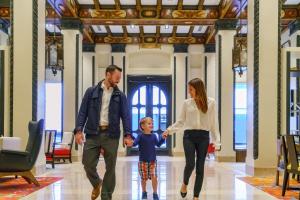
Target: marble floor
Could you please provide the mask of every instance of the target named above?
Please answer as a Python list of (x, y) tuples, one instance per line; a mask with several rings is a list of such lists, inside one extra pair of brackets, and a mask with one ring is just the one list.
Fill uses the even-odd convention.
[[(204, 185), (200, 196), (200, 200), (242, 200), (247, 199), (252, 200), (270, 200), (275, 198), (237, 179), (240, 176), (245, 176), (244, 169), (244, 164), (232, 163), (218, 163), (212, 160), (206, 162)], [(53, 176), (64, 177), (63, 179), (30, 195), (22, 199), (53, 200), (85, 200), (89, 199), (92, 187), (87, 179), (82, 165), (78, 162), (71, 164), (56, 165), (55, 169), (49, 169), (41, 176)], [(159, 181), (158, 192), (161, 200), (174, 200), (181, 199), (179, 193), (184, 165), (184, 157), (158, 157), (158, 167)], [(138, 175), (137, 161), (138, 157), (119, 157), (116, 170), (117, 176), (117, 183), (115, 191), (113, 195), (113, 200), (136, 200), (140, 199), (142, 191), (140, 185), (140, 179)], [(104, 162), (102, 159), (98, 166), (99, 173), (103, 176)], [(152, 200), (152, 192), (151, 183), (148, 181), (148, 193), (151, 198), (147, 198)], [(192, 199), (192, 184), (190, 184), (187, 199)], [(195, 181), (192, 174), (191, 182)]]

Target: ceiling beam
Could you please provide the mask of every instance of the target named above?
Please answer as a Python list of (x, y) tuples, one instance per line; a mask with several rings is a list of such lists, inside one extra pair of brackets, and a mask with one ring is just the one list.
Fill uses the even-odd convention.
[[(221, 9), (220, 13), (221, 13), (220, 17), (221, 19), (225, 17), (226, 13), (228, 12), (230, 7), (232, 6), (233, 2), (233, 0), (223, 1), (225, 0), (221, 1), (223, 3), (221, 4), (220, 2), (221, 7), (220, 9)], [(225, 3), (224, 7), (223, 9), (223, 5)]]
[(189, 33), (188, 32), (188, 37), (192, 37), (192, 34), (194, 30), (194, 26), (190, 26)]
[(106, 30), (108, 34), (108, 36), (112, 36), (112, 33), (110, 27), (107, 25), (105, 25)]
[(120, 0), (115, 0), (115, 6), (117, 10), (120, 10), (121, 8), (120, 4)]
[(84, 37), (86, 37), (90, 43), (94, 43), (94, 40), (92, 34), (92, 30), (91, 32), (90, 27), (86, 27), (83, 29)]
[(140, 37), (144, 37), (144, 31), (143, 26), (139, 26), (140, 36)]
[(156, 43), (160, 42), (158, 41), (160, 37), (160, 26), (156, 26)]
[(139, 13), (141, 10), (141, 0), (136, 0), (136, 9)]
[(172, 35), (172, 37), (176, 37), (177, 27), (178, 26), (173, 26)]
[(248, 4), (247, 0), (242, 0), (241, 5), (240, 4), (240, 0), (238, 5), (239, 7), (236, 14), (236, 18), (239, 18), (243, 11), (246, 7)]
[(162, 3), (162, 0), (157, 0), (157, 8), (156, 6), (157, 11), (157, 15), (160, 19), (161, 15)]
[(215, 28), (213, 26), (209, 26), (208, 28), (209, 30), (208, 31), (209, 35), (207, 37), (205, 44), (208, 44), (211, 40), (215, 34)]
[(203, 10), (204, 6), (204, 1), (206, 0), (199, 0), (198, 5), (198, 10)]
[(183, 6), (183, 0), (178, 0), (177, 8), (178, 10), (182, 10)]
[(125, 38), (128, 37), (128, 32), (126, 26), (122, 26), (123, 32), (124, 32), (124, 36)]
[[(221, 16), (220, 14), (220, 19), (223, 19), (231, 7), (233, 3), (233, 0), (225, 1), (227, 0), (221, 0), (220, 5), (220, 10)], [(216, 33), (216, 29), (214, 27), (210, 26), (209, 29), (210, 27), (209, 35), (208, 35), (205, 43), (208, 44), (215, 35)]]
[(94, 1), (94, 5), (96, 10), (100, 10), (101, 7), (100, 6), (99, 0), (92, 0)]

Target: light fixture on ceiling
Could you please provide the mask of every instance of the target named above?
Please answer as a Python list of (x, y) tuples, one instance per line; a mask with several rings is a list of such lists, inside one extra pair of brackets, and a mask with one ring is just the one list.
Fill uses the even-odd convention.
[(131, 29), (134, 29), (135, 27), (134, 23), (133, 25), (132, 23), (130, 26)]
[[(234, 38), (234, 46), (232, 50), (232, 68), (234, 72), (238, 72), (240, 78), (247, 69), (247, 40), (244, 36), (243, 38), (242, 35), (240, 32), (240, 30), (242, 27), (241, 15), (240, 14), (239, 21), (239, 27), (237, 27), (237, 33), (235, 37)], [(240, 13), (242, 4), (241, 0), (240, 1)]]
[(169, 29), (169, 25), (165, 25), (165, 29)]
[[(59, 44), (58, 39), (56, 36), (56, 19), (54, 18), (53, 24), (48, 24), (48, 28), (53, 27), (53, 34), (54, 34), (50, 41), (47, 45), (47, 64), (46, 66), (51, 69), (54, 76), (56, 75), (58, 70), (63, 70), (63, 66), (62, 59), (58, 59), (59, 55), (58, 54), (59, 48), (61, 48), (61, 46)], [(56, 5), (56, 0), (54, 0), (54, 5)]]

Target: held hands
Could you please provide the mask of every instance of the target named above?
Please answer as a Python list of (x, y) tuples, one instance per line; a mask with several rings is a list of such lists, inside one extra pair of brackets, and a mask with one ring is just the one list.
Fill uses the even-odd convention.
[(162, 137), (164, 139), (166, 139), (167, 138), (169, 134), (168, 130), (167, 130), (163, 132)]
[(128, 135), (124, 138), (124, 145), (126, 145), (128, 147), (132, 147), (134, 142), (132, 138)]
[(82, 145), (84, 141), (84, 134), (80, 131), (76, 133), (75, 136), (75, 142), (80, 145)]

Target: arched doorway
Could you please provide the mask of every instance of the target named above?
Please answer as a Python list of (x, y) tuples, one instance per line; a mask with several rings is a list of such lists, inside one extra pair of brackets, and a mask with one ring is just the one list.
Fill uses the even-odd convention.
[[(128, 76), (128, 95), (130, 111), (132, 115), (132, 124), (131, 126), (133, 134), (135, 137), (142, 132), (139, 129), (139, 120), (142, 118), (147, 116), (153, 118), (154, 124), (153, 134), (155, 134), (158, 138), (171, 123), (171, 108), (172, 110), (171, 101), (172, 96), (171, 89), (171, 76)], [(171, 138), (168, 138), (166, 143), (159, 148), (157, 150), (159, 154), (167, 155), (171, 154)], [(127, 152), (128, 155), (133, 155), (138, 152), (138, 148), (130, 148)]]

